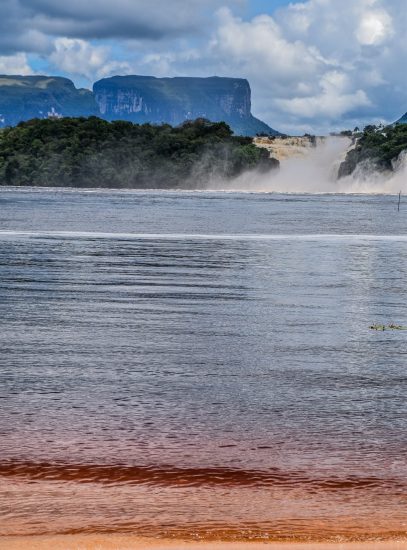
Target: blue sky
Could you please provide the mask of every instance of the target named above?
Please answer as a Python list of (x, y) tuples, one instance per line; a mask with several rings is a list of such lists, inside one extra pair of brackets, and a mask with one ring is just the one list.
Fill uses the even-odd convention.
[(95, 80), (117, 74), (149, 74), (157, 76), (231, 76), (248, 78), (252, 89), (253, 112), (273, 127), (288, 133), (316, 132), (321, 133), (377, 122), (392, 122), (407, 111), (407, 72), (404, 67), (407, 54), (407, 0), (401, 0), (238, 0), (70, 0), (66, 2), (51, 0), (0, 0), (0, 74), (29, 74), (42, 73), (68, 76), (79, 86), (91, 87)]
[(291, 4), (296, 3), (295, 1), (285, 0), (253, 0), (246, 3), (245, 8), (249, 16), (253, 16), (264, 13), (272, 14), (275, 10), (286, 6), (291, 3)]

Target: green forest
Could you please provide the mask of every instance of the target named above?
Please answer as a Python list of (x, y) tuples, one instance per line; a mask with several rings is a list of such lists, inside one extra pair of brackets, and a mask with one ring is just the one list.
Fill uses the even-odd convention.
[(232, 179), (247, 170), (267, 171), (278, 166), (278, 161), (270, 159), (267, 151), (256, 147), (252, 142), (252, 138), (235, 136), (225, 122), (212, 123), (204, 119), (189, 121), (178, 127), (167, 125), (135, 124), (123, 121), (108, 122), (96, 117), (71, 118), (34, 119), (0, 131), (0, 185), (39, 186), (101, 187), (112, 188), (200, 188), (212, 180)]

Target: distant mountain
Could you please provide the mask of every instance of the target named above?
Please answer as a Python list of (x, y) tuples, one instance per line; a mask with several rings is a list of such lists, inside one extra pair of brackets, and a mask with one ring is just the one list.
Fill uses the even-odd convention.
[(169, 78), (157, 78), (149, 76), (116, 76), (98, 81), (93, 86), (94, 95), (102, 117), (111, 120), (123, 119), (138, 123), (148, 122), (157, 124), (166, 123), (176, 126), (188, 120), (204, 118), (214, 122), (221, 121), (227, 122), (236, 134), (253, 136), (259, 133), (278, 135), (279, 133), (251, 114), (251, 90), (248, 81), (244, 79), (216, 77), (202, 78), (183, 77)]
[(20, 122), (35, 118), (91, 116), (95, 115), (110, 121), (117, 120), (126, 120), (136, 123), (169, 124), (176, 126), (188, 120), (206, 118), (213, 122), (224, 121), (228, 123), (235, 134), (250, 136), (258, 134), (279, 135), (279, 133), (251, 114), (251, 93), (249, 81), (242, 79), (214, 77), (206, 78), (158, 78), (147, 76), (117, 76), (100, 80), (94, 84), (94, 91), (76, 88), (71, 80), (62, 77), (48, 76), (14, 76), (0, 75), (0, 127), (13, 126)]
[(22, 121), (34, 118), (62, 117), (67, 116), (82, 116), (97, 115), (99, 111), (92, 92), (84, 89), (76, 89), (72, 81), (66, 78), (50, 76), (14, 76), (0, 75), (0, 127), (15, 125)]
[(403, 124), (407, 124), (407, 113), (405, 113), (400, 119), (396, 121), (396, 125), (398, 123)]

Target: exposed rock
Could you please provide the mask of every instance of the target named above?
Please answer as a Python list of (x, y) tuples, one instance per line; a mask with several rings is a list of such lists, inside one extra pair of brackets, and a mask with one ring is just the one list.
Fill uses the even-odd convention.
[(0, 127), (16, 125), (20, 122), (34, 118), (91, 116), (95, 115), (110, 121), (115, 120), (127, 120), (136, 123), (169, 124), (176, 126), (188, 120), (204, 118), (213, 122), (224, 121), (229, 124), (235, 134), (251, 136), (258, 134), (277, 135), (280, 134), (251, 114), (251, 93), (249, 81), (242, 79), (214, 77), (206, 78), (158, 78), (147, 76), (118, 76), (101, 80), (94, 84), (94, 94), (89, 90), (77, 89), (69, 79), (51, 76), (12, 76), (0, 75)]
[(283, 161), (289, 158), (296, 157), (300, 158), (306, 156), (311, 148), (315, 148), (318, 144), (323, 142), (324, 138), (308, 135), (300, 137), (284, 137), (284, 136), (272, 138), (266, 137), (256, 137), (253, 142), (259, 147), (267, 149), (272, 157), (279, 161)]
[(253, 136), (259, 133), (278, 136), (277, 132), (251, 114), (251, 92), (249, 82), (244, 79), (213, 77), (205, 78), (178, 77), (174, 78), (157, 78), (149, 76), (115, 76), (115, 77), (103, 79), (95, 83), (93, 88), (96, 100), (102, 117), (111, 120), (121, 119), (139, 123), (149, 122), (156, 124), (166, 123), (176, 126), (188, 120), (203, 118), (213, 121), (226, 121), (236, 134)]
[(353, 147), (349, 149), (344, 160), (341, 163), (338, 170), (338, 179), (349, 176), (353, 173), (359, 164), (364, 160), (365, 160), (362, 156), (361, 151), (353, 146)]

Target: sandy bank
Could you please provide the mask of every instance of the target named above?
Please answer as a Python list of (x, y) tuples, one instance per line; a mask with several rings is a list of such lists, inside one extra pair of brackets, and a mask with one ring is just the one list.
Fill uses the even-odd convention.
[(130, 536), (88, 535), (74, 535), (70, 536), (48, 536), (26, 537), (0, 537), (0, 550), (7, 550), (266, 550), (392, 550), (407, 550), (407, 540), (403, 541), (349, 543), (262, 543), (258, 542), (250, 543), (224, 542), (188, 542), (169, 540), (144, 539)]

